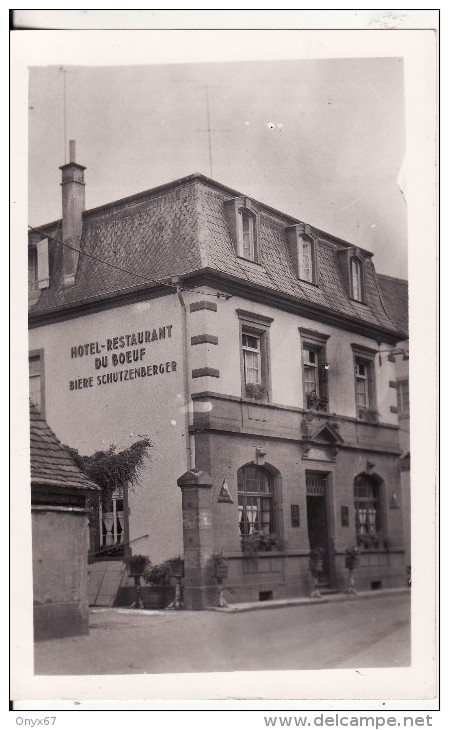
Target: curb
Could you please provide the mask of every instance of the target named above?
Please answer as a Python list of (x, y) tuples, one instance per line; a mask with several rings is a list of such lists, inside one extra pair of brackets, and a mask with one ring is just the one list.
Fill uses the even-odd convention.
[(95, 614), (106, 613), (119, 614), (123, 614), (132, 616), (145, 615), (163, 615), (164, 610), (136, 609), (127, 608), (111, 607), (94, 607), (90, 606), (89, 609), (89, 613)]
[(354, 594), (343, 593), (324, 595), (320, 598), (294, 598), (248, 603), (229, 605), (226, 607), (209, 607), (205, 610), (231, 614), (243, 612), (281, 608), (296, 606), (308, 606), (318, 604), (338, 603), (379, 598), (406, 594), (410, 594), (410, 588), (406, 587), (404, 588), (383, 589), (372, 591), (367, 591)]

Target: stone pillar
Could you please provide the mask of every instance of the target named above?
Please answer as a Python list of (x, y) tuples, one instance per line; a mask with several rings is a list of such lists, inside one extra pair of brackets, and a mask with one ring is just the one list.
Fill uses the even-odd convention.
[(207, 473), (193, 468), (176, 481), (182, 492), (184, 562), (184, 608), (190, 610), (201, 610), (214, 603), (216, 589), (212, 577), (210, 560), (213, 553), (212, 504), (211, 497), (212, 477)]

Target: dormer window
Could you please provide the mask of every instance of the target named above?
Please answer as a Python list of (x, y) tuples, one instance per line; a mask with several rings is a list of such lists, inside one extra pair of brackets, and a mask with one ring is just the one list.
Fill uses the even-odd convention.
[(287, 239), (295, 272), (299, 280), (308, 282), (313, 284), (317, 284), (316, 239), (309, 225), (305, 224), (298, 224), (287, 228)]
[(224, 205), (226, 218), (232, 242), (237, 256), (248, 261), (260, 264), (259, 226), (259, 211), (257, 206), (249, 199), (245, 197), (240, 197), (225, 201)]
[(241, 210), (239, 213), (240, 217), (242, 249), (242, 257), (251, 261), (256, 261), (256, 251), (255, 244), (256, 240), (255, 229), (255, 221), (254, 216), (245, 210)]
[(36, 241), (34, 235), (30, 240), (28, 248), (28, 289), (30, 293), (38, 289), (48, 288), (49, 284), (49, 268), (48, 245), (48, 238)]
[(312, 251), (313, 245), (311, 240), (304, 240), (301, 247), (300, 252), (300, 279), (310, 282), (314, 281), (313, 280)]
[(351, 298), (357, 301), (363, 301), (362, 276), (362, 264), (358, 258), (352, 257), (350, 261), (351, 290)]
[(366, 303), (366, 275), (369, 270), (369, 259), (372, 254), (356, 247), (350, 246), (347, 248), (337, 250), (337, 259), (343, 284), (350, 299), (355, 302)]

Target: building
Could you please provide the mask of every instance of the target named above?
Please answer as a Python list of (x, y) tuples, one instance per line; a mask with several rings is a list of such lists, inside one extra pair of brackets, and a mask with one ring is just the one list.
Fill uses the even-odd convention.
[(383, 275), (377, 275), (383, 300), (391, 318), (396, 322), (398, 329), (407, 334), (407, 338), (397, 344), (392, 356), (395, 360), (396, 370), (397, 401), (399, 432), (399, 440), (401, 451), (401, 479), (404, 515), (404, 539), (406, 564), (411, 568), (411, 515), (410, 472), (410, 391), (409, 379), (408, 298), (408, 282), (400, 279)]
[(37, 409), (31, 404), (30, 411), (31, 506), (32, 516), (33, 602), (34, 636), (36, 640), (83, 634), (88, 633), (88, 517), (91, 510), (90, 502), (97, 497), (99, 488), (81, 473)]
[[(345, 548), (358, 544), (363, 553), (357, 576), (359, 588), (371, 589), (405, 584), (405, 566), (395, 363), (389, 354), (406, 336), (385, 307), (371, 253), (197, 174), (85, 212), (84, 207), (84, 167), (75, 162), (73, 145), (70, 162), (62, 167), (62, 219), (32, 230), (29, 243), (31, 396), (63, 441), (83, 453), (92, 453), (113, 443), (125, 448), (143, 434), (155, 443), (140, 486), (123, 494), (118, 492), (105, 520), (100, 517), (91, 556), (104, 557), (105, 551), (145, 553), (154, 563), (191, 550), (203, 567), (194, 579), (202, 599), (186, 604), (201, 607), (211, 600), (213, 579), (203, 566), (213, 553), (223, 551), (230, 564), (225, 596), (232, 602), (308, 594), (311, 582), (308, 566), (309, 549), (321, 548), (325, 557), (320, 581), (331, 590), (342, 590), (348, 581), (344, 566)], [(183, 501), (176, 481), (188, 471), (194, 480), (210, 482), (207, 508), (198, 493)], [(208, 535), (191, 537), (188, 531), (190, 509), (198, 510), (190, 526), (204, 527)], [(245, 551), (256, 543), (256, 559), (249, 559)]]

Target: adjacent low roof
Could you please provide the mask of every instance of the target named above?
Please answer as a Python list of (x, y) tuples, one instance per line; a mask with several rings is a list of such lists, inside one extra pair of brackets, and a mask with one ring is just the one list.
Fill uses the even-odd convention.
[(390, 317), (396, 324), (399, 329), (404, 333), (408, 333), (408, 306), (409, 302), (408, 297), (408, 282), (404, 280), (381, 274), (377, 274), (378, 281), (383, 301), (386, 309)]
[(34, 405), (30, 404), (30, 430), (31, 470), (31, 483), (37, 485), (46, 485), (53, 487), (63, 487), (82, 490), (99, 490), (100, 488), (83, 474), (75, 464), (43, 417), (37, 410)]

